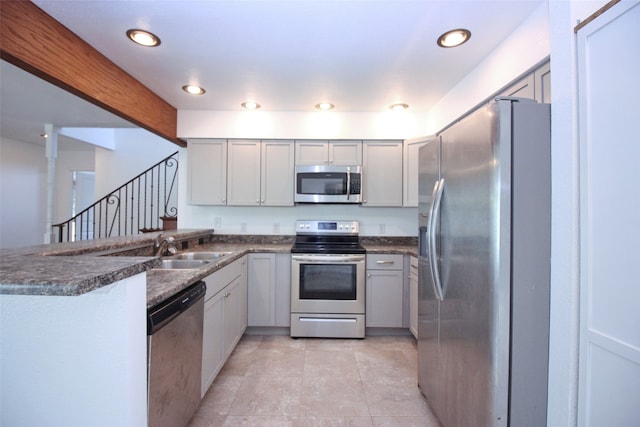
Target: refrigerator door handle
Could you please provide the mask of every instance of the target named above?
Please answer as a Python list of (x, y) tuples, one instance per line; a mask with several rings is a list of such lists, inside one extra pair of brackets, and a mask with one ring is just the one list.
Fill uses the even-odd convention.
[(430, 215), (428, 227), (428, 244), (429, 248), (428, 253), (433, 284), (436, 298), (441, 301), (443, 300), (443, 292), (439, 274), (436, 238), (436, 226), (439, 220), (440, 214), (440, 209), (441, 201), (444, 189), (444, 177), (435, 183), (432, 198), (432, 202), (430, 210)]

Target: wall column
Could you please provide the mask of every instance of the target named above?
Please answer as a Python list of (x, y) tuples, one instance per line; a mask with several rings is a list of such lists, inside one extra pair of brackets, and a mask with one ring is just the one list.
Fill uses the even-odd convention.
[(55, 234), (53, 230), (53, 220), (55, 193), (56, 169), (56, 164), (58, 148), (58, 138), (57, 129), (51, 124), (45, 124), (44, 128), (44, 132), (46, 136), (47, 177), (47, 193), (46, 216), (46, 227), (44, 237), (44, 243), (47, 244), (57, 242)]

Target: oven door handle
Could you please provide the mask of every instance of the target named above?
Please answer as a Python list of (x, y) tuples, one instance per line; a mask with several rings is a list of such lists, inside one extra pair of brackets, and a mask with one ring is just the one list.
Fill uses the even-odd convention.
[(365, 260), (365, 255), (326, 255), (292, 255), (292, 261), (315, 263), (340, 262), (356, 262)]

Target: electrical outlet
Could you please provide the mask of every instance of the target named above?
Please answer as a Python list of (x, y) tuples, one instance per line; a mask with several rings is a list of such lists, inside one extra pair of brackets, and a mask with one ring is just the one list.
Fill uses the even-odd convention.
[(246, 233), (247, 231), (247, 223), (241, 223), (240, 228), (241, 233)]
[(384, 224), (379, 224), (379, 234), (385, 234), (386, 230), (386, 225)]
[(273, 233), (275, 234), (279, 234), (280, 232), (280, 223), (276, 222), (274, 223), (273, 224)]
[(222, 228), (222, 222), (221, 217), (215, 217), (214, 220), (214, 227), (215, 229), (219, 229)]

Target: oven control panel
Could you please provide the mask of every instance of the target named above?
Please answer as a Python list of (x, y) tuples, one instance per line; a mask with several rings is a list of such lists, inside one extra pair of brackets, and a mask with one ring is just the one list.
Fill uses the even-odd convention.
[(332, 220), (298, 220), (296, 223), (296, 234), (350, 234), (359, 234), (359, 221), (350, 221), (340, 220), (336, 221)]

